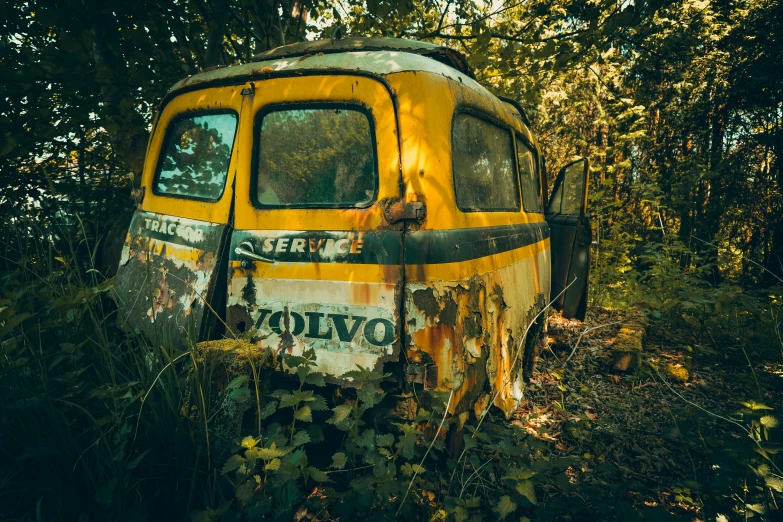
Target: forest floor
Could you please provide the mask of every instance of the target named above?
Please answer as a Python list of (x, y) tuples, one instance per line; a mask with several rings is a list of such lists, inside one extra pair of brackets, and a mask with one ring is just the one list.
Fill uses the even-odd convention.
[[(606, 489), (606, 498), (590, 498), (589, 502), (614, 502), (615, 514), (629, 513), (627, 520), (638, 519), (629, 509), (632, 504), (650, 520), (644, 510), (660, 512), (662, 507), (682, 520), (705, 521), (702, 493), (707, 482), (716, 480), (715, 454), (723, 449), (711, 443), (714, 436), (750, 446), (754, 444), (743, 430), (742, 419), (736, 415), (743, 403), (779, 411), (783, 403), (783, 368), (753, 360), (740, 350), (721, 350), (707, 334), (708, 347), (699, 345), (703, 332), (689, 331), (673, 333), (649, 327), (640, 369), (631, 375), (612, 370), (612, 344), (624, 319), (617, 311), (593, 310), (585, 322), (569, 321), (557, 316), (550, 319), (549, 344), (541, 354), (526, 394), (513, 422), (540, 438), (552, 442), (563, 457), (577, 457), (582, 469), (569, 468), (571, 484), (588, 483)], [(668, 364), (688, 370), (686, 379), (682, 369), (674, 378), (663, 370)], [(743, 491), (735, 491), (736, 501), (742, 502)], [(553, 497), (558, 495), (557, 488), (552, 488)], [(748, 389), (757, 391), (748, 397)], [(741, 421), (734, 425), (729, 419)]]

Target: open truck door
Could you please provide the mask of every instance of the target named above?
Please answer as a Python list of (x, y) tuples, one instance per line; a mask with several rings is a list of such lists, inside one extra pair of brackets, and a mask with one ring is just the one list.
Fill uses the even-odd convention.
[(183, 347), (207, 337), (206, 329), (215, 322), (215, 308), (210, 306), (222, 288), (216, 284), (228, 235), (236, 164), (234, 145), (242, 99), (240, 85), (178, 95), (166, 104), (153, 132), (142, 181), (144, 197), (140, 207), (135, 213), (123, 249), (115, 283), (120, 325), (127, 330), (142, 333), (155, 344)]
[(552, 255), (551, 290), (551, 303), (554, 308), (560, 310), (565, 318), (575, 318), (581, 320), (585, 319), (590, 262), (590, 247), (592, 236), (589, 220), (586, 214), (588, 161), (583, 158), (570, 163), (560, 170), (554, 184), (553, 191), (545, 212), (546, 219), (550, 228), (550, 242)]

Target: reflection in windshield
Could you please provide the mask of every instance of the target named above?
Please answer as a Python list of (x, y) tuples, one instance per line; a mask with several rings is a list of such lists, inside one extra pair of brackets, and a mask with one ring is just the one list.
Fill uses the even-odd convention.
[(261, 205), (363, 206), (373, 200), (376, 182), (373, 137), (368, 117), (359, 110), (342, 109), (303, 109), (274, 111), (263, 116), (257, 147), (257, 202)]
[(488, 210), (517, 210), (519, 206), (519, 196), (515, 179), (516, 173), (514, 168), (513, 147), (509, 132), (474, 116), (467, 114), (456, 114), (453, 125), (452, 136), (454, 179), (457, 204), (461, 209), (469, 211)]
[(163, 160), (155, 187), (156, 192), (198, 199), (215, 200), (222, 194), (226, 179), (236, 127), (236, 116), (232, 114), (207, 114), (180, 119), (170, 124), (167, 130)]
[(568, 165), (564, 168), (562, 182), (556, 186), (550, 199), (547, 209), (547, 214), (581, 215), (585, 190), (584, 184), (585, 180), (585, 160), (579, 160)]
[(517, 139), (517, 147), (518, 161), (522, 192), (523, 205), (526, 212), (533, 212), (538, 213), (542, 212), (540, 194), (539, 176), (537, 171), (535, 158), (531, 149), (524, 144), (521, 140)]

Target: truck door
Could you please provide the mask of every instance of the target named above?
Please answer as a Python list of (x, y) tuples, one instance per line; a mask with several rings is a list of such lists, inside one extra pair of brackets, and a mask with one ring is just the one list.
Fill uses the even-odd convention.
[(319, 371), (336, 378), (360, 366), (380, 370), (384, 361), (399, 360), (402, 271), (402, 225), (388, 222), (384, 213), (400, 197), (400, 167), (397, 125), (392, 97), (383, 84), (369, 77), (342, 75), (315, 75), (302, 77), (269, 79), (255, 84), (251, 112), (243, 128), (240, 149), (252, 152), (249, 174), (237, 176), (235, 222), (229, 249), (227, 324), (236, 334), (250, 334), (275, 353), (302, 354), (313, 348)]
[(592, 235), (589, 221), (586, 214), (588, 164), (586, 159), (580, 159), (569, 164), (561, 169), (556, 179), (551, 197), (547, 206), (545, 216), (550, 228), (550, 241), (552, 256), (552, 270), (551, 301), (554, 308), (560, 310), (565, 318), (585, 319), (590, 261), (590, 247)]
[(227, 87), (182, 94), (170, 101), (163, 110), (151, 138), (142, 181), (144, 195), (140, 208), (135, 212), (123, 249), (115, 283), (120, 325), (128, 330), (144, 334), (154, 343), (180, 347), (203, 338), (218, 275), (218, 269), (226, 240), (233, 192), (232, 187), (236, 162), (233, 152), (241, 105), (241, 87)]

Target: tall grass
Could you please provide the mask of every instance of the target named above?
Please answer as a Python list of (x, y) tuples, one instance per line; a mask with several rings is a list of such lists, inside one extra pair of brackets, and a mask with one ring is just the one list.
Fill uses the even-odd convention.
[[(141, 520), (151, 513), (158, 517), (184, 519), (207, 498), (218, 502), (216, 476), (208, 459), (209, 453), (203, 411), (184, 416), (181, 411), (189, 386), (200, 393), (201, 380), (193, 377), (193, 356), (126, 335), (118, 329), (112, 279), (95, 269), (96, 245), (81, 222), (69, 227), (53, 227), (27, 218), (12, 223), (2, 249), (0, 285), (0, 436), (0, 520)], [(205, 403), (193, 402), (199, 410)]]

